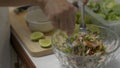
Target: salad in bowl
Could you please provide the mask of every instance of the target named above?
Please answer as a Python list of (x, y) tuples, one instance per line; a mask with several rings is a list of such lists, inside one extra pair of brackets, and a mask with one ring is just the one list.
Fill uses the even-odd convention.
[(70, 68), (97, 68), (102, 66), (106, 63), (109, 62), (110, 58), (111, 59), (113, 58), (111, 57), (114, 52), (119, 48), (119, 39), (118, 35), (117, 35), (112, 31), (104, 27), (93, 25), (88, 25), (88, 33), (84, 33), (77, 31), (79, 32), (74, 33), (70, 36), (68, 36), (66, 32), (61, 30), (59, 30), (55, 31), (55, 32), (52, 38), (52, 42), (53, 50), (59, 60), (62, 65), (67, 67)]

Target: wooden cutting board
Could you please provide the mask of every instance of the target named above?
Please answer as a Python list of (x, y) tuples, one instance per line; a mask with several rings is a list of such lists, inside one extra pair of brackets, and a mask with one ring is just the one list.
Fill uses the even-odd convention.
[(20, 42), (22, 42), (25, 47), (31, 55), (32, 56), (37, 57), (44, 56), (50, 54), (52, 54), (53, 53), (51, 48), (46, 48), (48, 49), (44, 48), (41, 48), (39, 44), (37, 43), (39, 42), (32, 42), (30, 39), (31, 32), (27, 24), (26, 23), (25, 18), (24, 20), (24, 15), (27, 13), (25, 12), (18, 14), (18, 15), (13, 12), (14, 8), (9, 8), (10, 24), (11, 24), (12, 32), (16, 35), (18, 40), (20, 40)]

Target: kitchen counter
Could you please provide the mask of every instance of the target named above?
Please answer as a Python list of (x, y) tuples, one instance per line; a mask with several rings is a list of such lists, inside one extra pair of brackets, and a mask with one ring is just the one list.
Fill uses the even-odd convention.
[(32, 57), (27, 51), (24, 47), (22, 44), (22, 46), (23, 48), (29, 57), (31, 61), (32, 61), (36, 68), (61, 68), (60, 64), (59, 63), (59, 62), (54, 54), (41, 57)]
[[(19, 38), (18, 40), (18, 36), (15, 34), (13, 29), (11, 29), (12, 33), (11, 38), (11, 43), (14, 45), (12, 45), (15, 50), (23, 63), (24, 65), (25, 63), (25, 68), (63, 68), (59, 63), (59, 62), (54, 54), (44, 56), (40, 57), (35, 57), (31, 56), (31, 55), (28, 51), (24, 45), (20, 40)], [(106, 68), (120, 68), (120, 57), (119, 59), (120, 55), (119, 52), (120, 54), (119, 50), (116, 54), (117, 55), (116, 59), (114, 59), (105, 66), (103, 67)]]
[(61, 68), (60, 64), (59, 63), (59, 62), (54, 54), (49, 55), (40, 57), (35, 57), (31, 56), (29, 52), (27, 50), (25, 46), (21, 43), (19, 39), (16, 39), (18, 38), (14, 36), (16, 35), (12, 34), (11, 37), (11, 39), (12, 45), (16, 52), (18, 56), (21, 60), (22, 62), (25, 66), (25, 68), (50, 68), (48, 67), (55, 68)]
[[(26, 68), (65, 68), (63, 67), (59, 64), (59, 62), (54, 54), (41, 57), (32, 57), (26, 49), (22, 43), (20, 45), (22, 49), (23, 49), (25, 54), (27, 57), (27, 58), (22, 55), (21, 57), (23, 58), (23, 63), (25, 61), (29, 61), (26, 63), (24, 64), (27, 64)], [(110, 62), (105, 66), (102, 68), (120, 68), (120, 53), (119, 55), (120, 52), (117, 52), (117, 56), (116, 59), (111, 60), (111, 62)], [(16, 53), (19, 54), (19, 52)], [(19, 43), (20, 43), (20, 42), (19, 41)], [(15, 48), (15, 50), (16, 50), (16, 49)], [(24, 60), (25, 59), (27, 60)]]
[[(50, 53), (52, 55), (46, 54), (48, 53), (44, 54), (42, 54), (36, 53), (39, 55), (35, 55), (31, 53), (30, 53), (29, 49), (26, 49), (28, 48), (24, 45), (28, 45), (24, 43), (28, 42), (27, 40), (29, 39), (25, 38), (25, 39), (26, 40), (22, 39), (22, 36), (26, 37), (23, 32), (19, 32), (24, 28), (25, 25), (21, 25), (20, 27), (20, 24), (25, 24), (21, 22), (24, 22), (22, 18), (20, 17), (24, 17), (23, 14), (24, 16), (24, 11), (22, 14), (14, 15), (16, 14), (12, 11), (16, 8), (14, 7), (10, 7), (9, 10), (10, 16), (11, 30), (11, 41), (12, 45), (18, 56), (25, 68), (49, 68), (51, 66), (53, 68), (61, 68), (61, 67), (55, 55)], [(27, 31), (30, 33), (30, 31), (29, 31), (28, 30), (25, 26), (25, 30), (22, 31), (26, 32), (24, 31), (26, 30)], [(50, 50), (46, 51), (49, 53), (48, 51), (52, 51)], [(27, 36), (27, 32), (25, 33)], [(31, 44), (35, 46), (37, 45)], [(41, 51), (40, 53), (42, 53)], [(19, 18), (21, 19), (18, 19)], [(14, 20), (15, 19), (17, 20)]]

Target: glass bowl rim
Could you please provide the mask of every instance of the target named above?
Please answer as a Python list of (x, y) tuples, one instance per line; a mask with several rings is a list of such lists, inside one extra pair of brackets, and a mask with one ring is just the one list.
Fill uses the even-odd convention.
[[(109, 32), (113, 33), (116, 37), (117, 41), (116, 39), (116, 45), (117, 45), (115, 49), (109, 52), (107, 52), (104, 54), (102, 55), (109, 55), (113, 53), (118, 50), (120, 46), (119, 45), (120, 41), (118, 40), (120, 40), (118, 35), (112, 30), (109, 29), (109, 28), (102, 26), (91, 24), (94, 26), (96, 26), (103, 29), (108, 30), (109, 30)], [(53, 33), (52, 40), (52, 48), (54, 46), (53, 41), (54, 43), (53, 38), (55, 35), (55, 33), (54, 35)], [(70, 55), (61, 51), (57, 48), (56, 49), (65, 54)], [(92, 54), (91, 56), (93, 56)], [(83, 57), (85, 57), (84, 55)], [(81, 57), (82, 57), (82, 56), (81, 55)]]

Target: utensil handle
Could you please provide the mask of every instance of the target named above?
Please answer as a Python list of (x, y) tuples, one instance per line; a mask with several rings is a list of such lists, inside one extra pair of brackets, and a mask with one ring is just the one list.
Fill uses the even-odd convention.
[(85, 19), (85, 3), (82, 3), (81, 9), (81, 13), (82, 21), (80, 27), (85, 28), (86, 28)]

